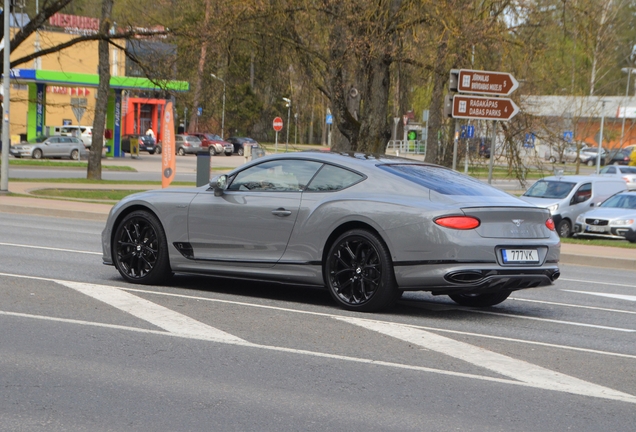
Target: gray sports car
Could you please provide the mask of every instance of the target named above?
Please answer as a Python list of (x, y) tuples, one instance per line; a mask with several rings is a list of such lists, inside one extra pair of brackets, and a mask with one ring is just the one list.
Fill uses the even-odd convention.
[(196, 188), (154, 190), (128, 196), (113, 207), (102, 235), (104, 263), (115, 266), (127, 282), (160, 285), (174, 272), (204, 274), (327, 287), (338, 305), (350, 310), (373, 311), (391, 306), (405, 290), (423, 290), (450, 296), (457, 303), (470, 306), (490, 306), (502, 302), (515, 290), (549, 285), (559, 277), (560, 242), (548, 210), (536, 207), (474, 179), (443, 167), (400, 158), (329, 152), (311, 151), (263, 157), (211, 180), (210, 185)]
[(625, 239), (632, 243), (636, 243), (636, 191), (626, 191), (614, 195), (607, 199), (598, 207), (580, 215), (577, 217), (574, 229), (574, 236), (579, 236), (600, 237), (618, 239)]

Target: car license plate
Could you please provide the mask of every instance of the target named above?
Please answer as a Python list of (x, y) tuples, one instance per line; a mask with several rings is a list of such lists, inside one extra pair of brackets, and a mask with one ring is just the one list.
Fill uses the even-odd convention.
[(588, 225), (587, 227), (587, 231), (592, 232), (605, 232), (605, 227), (603, 226), (598, 226)]
[(502, 249), (503, 263), (539, 263), (538, 251), (535, 249)]

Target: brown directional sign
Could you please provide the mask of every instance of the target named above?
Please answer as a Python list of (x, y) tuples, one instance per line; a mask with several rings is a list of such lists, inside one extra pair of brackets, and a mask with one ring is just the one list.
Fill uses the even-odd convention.
[(452, 105), (452, 117), (457, 118), (508, 121), (519, 112), (519, 108), (511, 99), (505, 98), (488, 97), (464, 95), (454, 95)]
[(511, 74), (504, 72), (483, 71), (459, 69), (457, 87), (459, 92), (466, 93), (473, 93), (491, 95), (497, 95), (506, 96), (510, 94), (518, 88), (518, 82)]

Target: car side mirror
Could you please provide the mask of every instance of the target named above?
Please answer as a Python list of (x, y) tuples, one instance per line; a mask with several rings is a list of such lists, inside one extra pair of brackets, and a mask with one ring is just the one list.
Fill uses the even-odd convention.
[(216, 196), (222, 196), (224, 192), (227, 188), (228, 186), (227, 179), (227, 175), (220, 175), (220, 176), (213, 178), (210, 182), (210, 188), (213, 189), (215, 197)]

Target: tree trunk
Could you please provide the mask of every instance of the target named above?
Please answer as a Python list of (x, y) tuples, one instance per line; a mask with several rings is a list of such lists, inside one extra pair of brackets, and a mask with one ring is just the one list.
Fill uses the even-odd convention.
[[(198, 132), (198, 111), (202, 85), (202, 79), (204, 71), (207, 54), (208, 43), (209, 39), (204, 34), (202, 42), (197, 72), (197, 75), (193, 91), (193, 104), (191, 114), (189, 121), (188, 130), (189, 133)], [(206, 0), (203, 27), (206, 32), (209, 25), (210, 17), (210, 0)]]
[[(106, 38), (98, 41), (98, 50), (99, 62), (98, 66), (99, 80), (93, 125), (93, 131), (87, 171), (87, 179), (101, 180), (102, 170), (101, 161), (109, 93), (110, 70), (109, 53), (109, 44)], [(103, 0), (102, 5), (102, 17), (100, 25), (100, 34), (107, 35), (112, 26), (111, 15), (114, 0)]]
[(438, 154), (438, 136), (443, 124), (444, 89), (449, 76), (446, 66), (448, 35), (445, 31), (437, 49), (437, 60), (433, 72), (433, 87), (431, 103), (429, 113), (429, 130), (428, 134), (425, 161), (429, 163), (439, 163), (441, 155)]
[(359, 133), (357, 150), (369, 153), (384, 153), (388, 139), (390, 138), (390, 131), (387, 125), (389, 91), (390, 79), (390, 66), (391, 62), (389, 56), (382, 56), (378, 58), (372, 58), (367, 64), (365, 69), (366, 81), (366, 86), (364, 96), (364, 112), (361, 116), (362, 120)]

